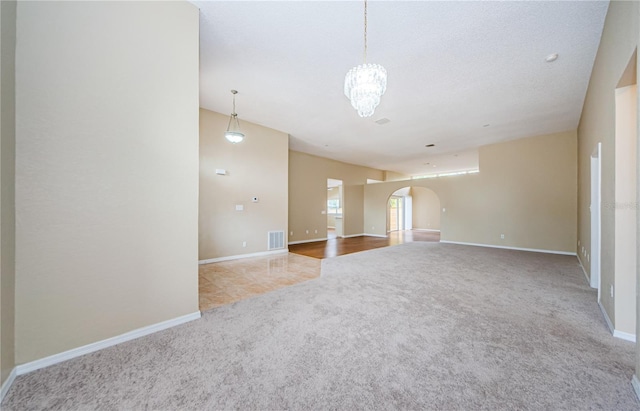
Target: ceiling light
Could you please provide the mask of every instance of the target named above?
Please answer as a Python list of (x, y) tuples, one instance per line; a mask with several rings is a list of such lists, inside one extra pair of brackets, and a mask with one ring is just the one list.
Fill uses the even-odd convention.
[(353, 68), (346, 74), (344, 85), (344, 93), (351, 102), (352, 106), (357, 110), (360, 117), (369, 117), (373, 115), (376, 107), (379, 105), (381, 96), (385, 93), (387, 81), (387, 73), (385, 68), (377, 64), (369, 64), (366, 62), (367, 54), (367, 1), (364, 1), (364, 63)]
[(547, 62), (552, 62), (556, 61), (559, 56), (557, 53), (554, 53), (549, 55), (545, 58), (546, 63)]
[(237, 143), (242, 142), (245, 136), (240, 130), (239, 121), (237, 117), (237, 113), (235, 111), (235, 95), (238, 93), (237, 90), (230, 90), (233, 95), (233, 111), (231, 114), (226, 132), (224, 134), (226, 139), (232, 143)]

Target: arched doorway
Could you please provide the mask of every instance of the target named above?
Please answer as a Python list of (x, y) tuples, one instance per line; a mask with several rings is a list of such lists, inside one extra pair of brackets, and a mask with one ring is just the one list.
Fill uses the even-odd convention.
[(387, 201), (387, 223), (386, 232), (393, 242), (400, 243), (412, 241), (440, 241), (440, 199), (434, 191), (424, 187), (414, 186), (408, 186), (392, 192)]

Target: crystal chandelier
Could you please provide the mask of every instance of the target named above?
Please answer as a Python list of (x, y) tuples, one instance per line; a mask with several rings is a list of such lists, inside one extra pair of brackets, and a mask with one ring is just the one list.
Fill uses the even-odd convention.
[(230, 117), (227, 129), (224, 135), (227, 140), (234, 144), (243, 141), (245, 135), (241, 132), (237, 115), (235, 108), (235, 95), (238, 93), (237, 90), (230, 90), (233, 95), (233, 111)]
[(344, 89), (344, 93), (350, 100), (353, 107), (357, 110), (360, 117), (369, 117), (373, 115), (376, 107), (379, 105), (381, 97), (386, 92), (387, 76), (386, 69), (380, 65), (376, 64), (369, 64), (366, 62), (367, 54), (367, 1), (364, 1), (364, 63), (353, 68), (348, 72), (345, 78)]

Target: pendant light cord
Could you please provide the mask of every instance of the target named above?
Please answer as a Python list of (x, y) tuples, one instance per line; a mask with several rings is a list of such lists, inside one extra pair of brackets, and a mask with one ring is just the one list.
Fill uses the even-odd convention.
[(235, 97), (235, 93), (234, 92), (233, 99), (233, 110), (232, 115), (234, 115), (235, 117), (236, 113)]

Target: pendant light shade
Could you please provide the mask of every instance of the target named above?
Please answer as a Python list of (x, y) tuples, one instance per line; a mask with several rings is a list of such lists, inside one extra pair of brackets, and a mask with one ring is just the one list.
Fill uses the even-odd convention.
[(243, 141), (245, 135), (241, 132), (239, 122), (237, 115), (235, 111), (235, 95), (238, 93), (237, 90), (230, 90), (233, 95), (233, 112), (231, 113), (227, 129), (224, 135), (226, 139), (230, 142), (235, 144)]

